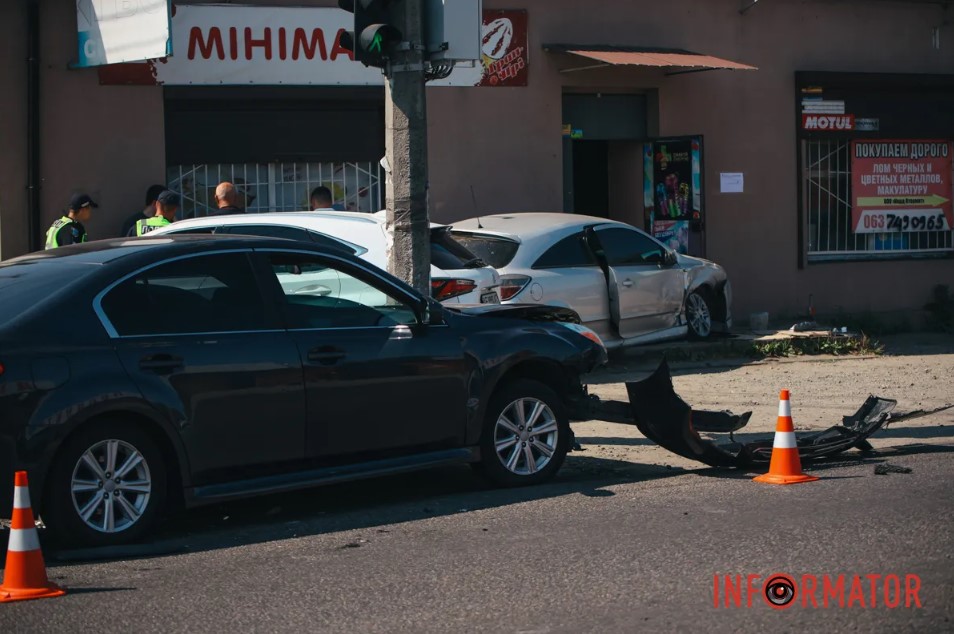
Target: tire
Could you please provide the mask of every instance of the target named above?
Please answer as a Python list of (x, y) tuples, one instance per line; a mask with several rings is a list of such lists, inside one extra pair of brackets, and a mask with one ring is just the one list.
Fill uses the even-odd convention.
[[(140, 428), (116, 422), (100, 422), (82, 428), (68, 440), (56, 457), (47, 486), (46, 523), (61, 542), (86, 546), (109, 546), (135, 541), (152, 529), (165, 506), (167, 490), (166, 470), (162, 454), (153, 440)], [(113, 465), (109, 465), (109, 451), (115, 450)], [(126, 472), (117, 476), (114, 469), (126, 467)], [(112, 511), (112, 527), (108, 516)], [(86, 520), (82, 514), (88, 512)]]
[[(480, 443), (481, 461), (474, 466), (496, 486), (509, 487), (539, 484), (552, 478), (560, 469), (568, 451), (571, 439), (569, 423), (562, 402), (556, 393), (544, 384), (533, 380), (519, 379), (502, 385), (491, 398), (485, 417)], [(524, 421), (519, 420), (518, 407), (524, 412)], [(527, 420), (538, 406), (535, 419)], [(537, 430), (531, 429), (535, 423)]]
[(712, 306), (711, 295), (707, 289), (700, 288), (693, 292), (687, 297), (685, 311), (690, 339), (700, 340), (709, 338), (712, 332)]

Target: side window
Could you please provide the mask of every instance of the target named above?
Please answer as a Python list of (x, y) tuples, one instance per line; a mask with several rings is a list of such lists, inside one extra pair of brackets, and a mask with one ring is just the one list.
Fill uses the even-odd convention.
[(244, 331), (269, 328), (265, 306), (249, 261), (243, 252), (195, 256), (177, 260), (148, 269), (121, 283), (106, 294), (102, 301), (102, 309), (120, 336)]
[(597, 236), (606, 255), (609, 266), (641, 265), (662, 262), (664, 257), (663, 247), (649, 237), (636, 231), (622, 228), (607, 228), (597, 230)]
[(357, 254), (356, 250), (350, 246), (338, 240), (336, 240), (318, 232), (308, 230), (306, 232), (310, 238), (311, 241), (322, 247), (342, 250), (353, 255)]
[(172, 230), (165, 233), (180, 235), (198, 235), (202, 234), (205, 235), (218, 233), (222, 232), (220, 227), (212, 226), (207, 226), (203, 227), (189, 228), (178, 230)]
[(417, 323), (413, 308), (368, 282), (342, 269), (305, 254), (272, 253), (267, 255), (272, 270), (284, 296), (289, 328), (331, 328), (390, 327), (395, 325)]
[(303, 241), (311, 241), (308, 232), (304, 229), (296, 227), (277, 225), (246, 225), (230, 225), (225, 228), (230, 235), (247, 235), (279, 238)]
[(594, 266), (597, 264), (595, 257), (585, 243), (584, 236), (581, 232), (563, 238), (552, 246), (537, 259), (532, 268), (540, 269), (545, 268)]

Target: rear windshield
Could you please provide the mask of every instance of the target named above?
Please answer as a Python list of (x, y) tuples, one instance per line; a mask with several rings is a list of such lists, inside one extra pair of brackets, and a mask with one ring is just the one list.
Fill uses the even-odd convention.
[(510, 239), (484, 234), (477, 234), (454, 231), (452, 236), (461, 244), (489, 265), (495, 268), (502, 268), (508, 265), (513, 259), (520, 244)]
[(64, 291), (69, 285), (73, 284), (86, 274), (95, 271), (98, 267), (90, 265), (66, 266), (66, 259), (58, 258), (49, 258), (0, 265), (0, 326), (4, 326), (50, 297)]
[(446, 228), (431, 229), (431, 264), (436, 267), (445, 270), (472, 268), (477, 268), (488, 265), (484, 260), (472, 252), (451, 235), (450, 231)]

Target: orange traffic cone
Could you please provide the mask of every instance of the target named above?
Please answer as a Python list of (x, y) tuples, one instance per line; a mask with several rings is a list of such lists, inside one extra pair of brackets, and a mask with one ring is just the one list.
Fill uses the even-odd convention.
[(0, 588), (0, 602), (4, 602), (61, 596), (67, 592), (48, 580), (33, 516), (28, 487), (27, 471), (18, 471), (15, 475), (14, 502), (4, 578)]
[(789, 395), (789, 390), (781, 390), (776, 432), (774, 440), (769, 472), (754, 478), (755, 481), (773, 484), (791, 484), (818, 480), (818, 477), (806, 475), (802, 472), (793, 425)]

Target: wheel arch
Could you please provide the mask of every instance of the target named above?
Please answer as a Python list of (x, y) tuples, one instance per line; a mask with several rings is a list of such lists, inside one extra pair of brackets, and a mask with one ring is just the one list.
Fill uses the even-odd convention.
[(47, 500), (50, 493), (48, 476), (72, 439), (94, 424), (121, 421), (125, 424), (134, 426), (146, 433), (156, 444), (167, 467), (166, 472), (168, 496), (167, 502), (171, 505), (183, 505), (183, 486), (189, 481), (187, 457), (180, 443), (176, 443), (161, 421), (138, 409), (116, 407), (89, 413), (76, 421), (57, 443), (43, 471), (43, 479), (39, 484), (41, 493), (37, 510), (39, 512)]
[(532, 380), (541, 383), (556, 392), (565, 410), (564, 414), (569, 412), (572, 397), (582, 389), (578, 374), (556, 360), (544, 357), (531, 357), (518, 360), (500, 372), (496, 378), (487, 385), (481, 401), (481, 407), (468, 432), (467, 444), (475, 444), (479, 441), (484, 419), (493, 395), (506, 385), (520, 379)]

